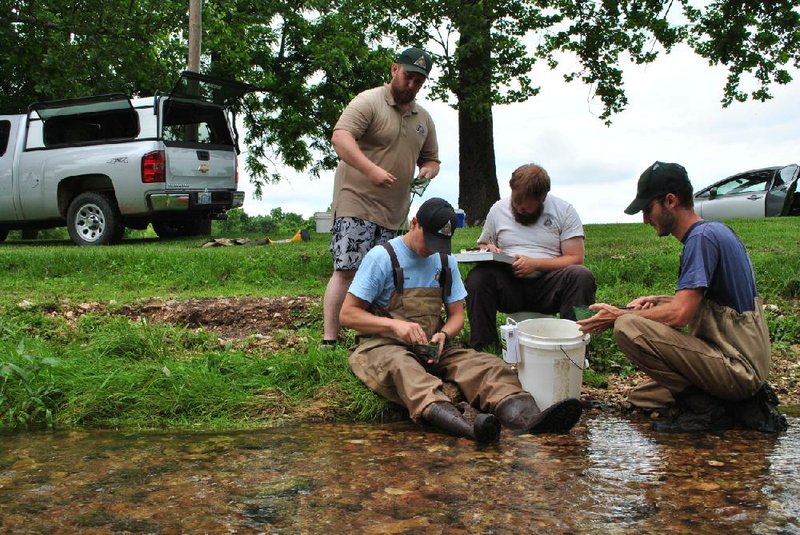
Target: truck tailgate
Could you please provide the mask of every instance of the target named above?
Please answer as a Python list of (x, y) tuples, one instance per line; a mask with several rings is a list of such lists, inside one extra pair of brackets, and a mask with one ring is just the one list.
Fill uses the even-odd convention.
[(234, 150), (216, 150), (175, 147), (167, 147), (166, 152), (167, 178), (166, 188), (193, 189), (234, 189), (236, 168), (235, 154)]

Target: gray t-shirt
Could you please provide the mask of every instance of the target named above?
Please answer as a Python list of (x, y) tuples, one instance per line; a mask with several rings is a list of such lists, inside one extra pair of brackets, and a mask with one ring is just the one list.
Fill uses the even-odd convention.
[[(528, 226), (520, 225), (513, 217), (510, 197), (501, 199), (491, 207), (478, 242), (491, 243), (510, 255), (517, 254), (533, 258), (553, 258), (562, 256), (561, 242), (576, 237), (583, 237), (584, 233), (581, 221), (574, 207), (569, 203), (557, 197), (548, 194), (545, 201), (543, 213), (535, 224)], [(538, 271), (528, 277), (541, 276)]]

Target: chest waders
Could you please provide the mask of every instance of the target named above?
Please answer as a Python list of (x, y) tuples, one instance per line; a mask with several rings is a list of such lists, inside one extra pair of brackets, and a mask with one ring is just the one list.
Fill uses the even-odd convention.
[[(453, 346), (444, 348), (438, 361), (426, 368), (419, 362), (408, 344), (390, 332), (359, 337), (359, 344), (351, 354), (349, 360), (352, 370), (367, 386), (387, 399), (407, 408), (412, 419), (416, 421), (422, 419), (454, 435), (471, 438), (481, 442), (495, 441), (499, 436), (500, 421), (492, 413), (496, 408), (507, 406), (514, 408), (513, 415), (518, 416), (518, 403), (509, 404), (504, 401), (526, 398), (535, 406), (533, 398), (523, 390), (515, 373), (500, 359), (493, 355)], [(403, 270), (391, 245), (383, 244), (391, 259), (395, 289), (385, 307), (370, 306), (372, 314), (420, 324), (429, 340), (443, 326), (442, 314), (452, 283), (446, 255), (440, 254), (439, 288), (405, 288)], [(468, 403), (482, 412), (471, 425), (441, 389), (443, 379), (457, 384)], [(580, 415), (580, 402), (576, 416), (572, 405), (569, 428), (573, 425)]]

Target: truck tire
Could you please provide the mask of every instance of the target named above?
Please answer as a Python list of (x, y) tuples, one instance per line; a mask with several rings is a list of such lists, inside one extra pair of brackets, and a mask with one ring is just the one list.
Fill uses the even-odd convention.
[(79, 245), (107, 245), (119, 242), (124, 232), (124, 225), (115, 200), (110, 195), (94, 192), (84, 192), (76, 197), (70, 204), (67, 215), (67, 226), (69, 235), (73, 242)]

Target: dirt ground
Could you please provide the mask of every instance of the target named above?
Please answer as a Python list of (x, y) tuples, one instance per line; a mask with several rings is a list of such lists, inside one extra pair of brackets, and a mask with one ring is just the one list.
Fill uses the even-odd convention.
[[(290, 348), (301, 350), (307, 347), (308, 340), (298, 333), (297, 329), (320, 322), (321, 306), (319, 297), (300, 296), (296, 297), (191, 299), (187, 300), (151, 300), (115, 307), (114, 313), (122, 314), (130, 318), (180, 325), (190, 328), (202, 328), (218, 336), (220, 345), (232, 344), (238, 347), (256, 348), (267, 351)], [(594, 388), (584, 385), (582, 396), (584, 402), (595, 410), (606, 412), (624, 412), (631, 409), (625, 401), (625, 393), (627, 389), (647, 379), (643, 374), (638, 373), (623, 378), (609, 373), (607, 388)], [(800, 352), (800, 346), (794, 346), (785, 353), (774, 351), (770, 382), (784, 405), (800, 406), (800, 364), (793, 362), (786, 356)], [(50, 313), (64, 316), (72, 320), (88, 312), (109, 313), (109, 303), (84, 303), (76, 306), (68, 306)]]

